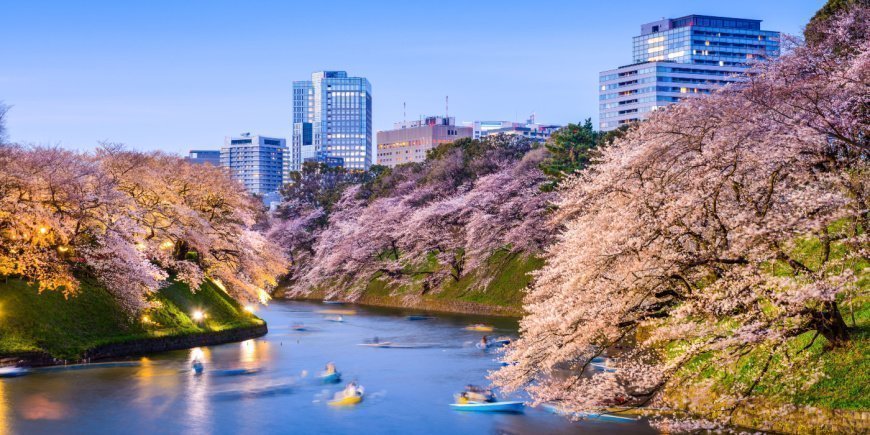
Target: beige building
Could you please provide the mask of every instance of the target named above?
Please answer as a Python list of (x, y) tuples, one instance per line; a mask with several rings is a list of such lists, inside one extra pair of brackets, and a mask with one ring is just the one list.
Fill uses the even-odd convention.
[(425, 160), (427, 151), (441, 144), (452, 142), (459, 139), (473, 137), (473, 127), (456, 126), (454, 118), (436, 117), (432, 116), (419, 120), (393, 124), (395, 129), (377, 132), (377, 164), (391, 167), (410, 162), (421, 162)]

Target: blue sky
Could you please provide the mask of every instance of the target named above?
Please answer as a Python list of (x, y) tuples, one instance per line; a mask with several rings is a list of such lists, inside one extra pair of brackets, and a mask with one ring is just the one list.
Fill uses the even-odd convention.
[(402, 103), (406, 101), (408, 118), (444, 113), (444, 96), (450, 96), (450, 115), (461, 121), (476, 119), (524, 119), (534, 111), (541, 122), (568, 123), (591, 117), (597, 122), (597, 72), (631, 62), (631, 37), (638, 34), (641, 23), (693, 13), (763, 19), (762, 28), (797, 34), (824, 0), (617, 1), (440, 1), (418, 2), (360, 1), (242, 1), (55, 2), (11, 0), (3, 4), (0, 29), (0, 99), (13, 106), (7, 125), (11, 138), (22, 143), (53, 144), (82, 149), (92, 149), (99, 140), (122, 142), (139, 149), (158, 149), (182, 153), (192, 148), (219, 148), (225, 136), (247, 131), (281, 137), (289, 136), (291, 81), (307, 79), (314, 70), (337, 69), (369, 78), (373, 86), (374, 130), (386, 129), (402, 119)]

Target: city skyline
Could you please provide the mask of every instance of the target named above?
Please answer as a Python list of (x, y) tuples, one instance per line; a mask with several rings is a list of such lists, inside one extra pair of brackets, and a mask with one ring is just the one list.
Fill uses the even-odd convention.
[[(14, 4), (7, 11), (12, 20), (0, 33), (10, 43), (0, 49), (7, 64), (0, 76), (0, 99), (12, 106), (8, 123), (10, 138), (21, 143), (58, 144), (68, 148), (93, 149), (99, 140), (122, 142), (136, 149), (157, 149), (182, 154), (191, 149), (219, 149), (225, 136), (247, 131), (289, 139), (291, 82), (319, 70), (343, 70), (369, 79), (374, 89), (373, 131), (387, 130), (397, 121), (428, 115), (448, 115), (460, 122), (484, 119), (525, 120), (533, 111), (542, 122), (560, 125), (589, 118), (598, 123), (598, 72), (631, 63), (631, 40), (640, 24), (661, 18), (698, 14), (733, 16), (763, 20), (763, 27), (797, 35), (822, 1), (797, 1), (788, 8), (762, 2), (707, 2), (688, 5), (673, 0), (650, 4), (631, 2), (620, 8), (597, 4), (565, 5), (536, 4), (535, 9), (545, 13), (523, 25), (510, 18), (524, 14), (525, 3), (455, 5), (448, 2), (438, 10), (415, 5), (347, 6), (329, 18), (335, 34), (304, 48), (295, 43), (318, 21), (293, 19), (287, 26), (263, 26), (257, 20), (238, 21), (240, 16), (293, 16), (315, 12), (310, 5), (196, 6), (167, 4), (162, 8), (117, 8), (109, 4), (81, 8), (67, 5)], [(443, 38), (432, 39), (430, 29), (417, 29), (407, 19), (421, 12), (442, 26)], [(244, 75), (226, 68), (225, 63), (248, 58), (262, 59), (268, 67), (245, 70)], [(25, 39), (27, 25), (40, 22), (40, 33)], [(225, 32), (230, 22), (240, 26), (237, 32)], [(353, 31), (358, 38), (336, 43)], [(444, 97), (450, 95), (449, 114), (444, 106)]]

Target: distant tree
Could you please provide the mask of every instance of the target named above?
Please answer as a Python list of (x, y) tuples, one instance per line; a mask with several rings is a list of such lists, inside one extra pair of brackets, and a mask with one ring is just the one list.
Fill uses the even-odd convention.
[(587, 118), (583, 124), (569, 124), (553, 133), (545, 146), (551, 156), (542, 162), (541, 168), (553, 181), (544, 186), (550, 190), (564, 178), (587, 167), (590, 163), (598, 143), (599, 134), (594, 129), (590, 118)]
[(597, 147), (600, 149), (612, 145), (617, 140), (625, 136), (632, 128), (636, 127), (640, 122), (634, 122), (623, 124), (616, 128), (616, 129), (601, 133), (598, 134), (598, 140)]
[(825, 35), (831, 28), (828, 22), (839, 14), (847, 13), (852, 9), (856, 7), (870, 7), (870, 0), (828, 0), (814, 15), (805, 28), (804, 35), (807, 43), (811, 45), (818, 43), (825, 39)]
[[(364, 182), (372, 176), (368, 172), (350, 171), (342, 167), (331, 167), (321, 162), (304, 162), (300, 171), (291, 172), (289, 181), (281, 188), (281, 194), (286, 201), (296, 201), (329, 210), (335, 202), (339, 200), (344, 189), (353, 184)], [(279, 208), (279, 214), (285, 211), (287, 207)]]

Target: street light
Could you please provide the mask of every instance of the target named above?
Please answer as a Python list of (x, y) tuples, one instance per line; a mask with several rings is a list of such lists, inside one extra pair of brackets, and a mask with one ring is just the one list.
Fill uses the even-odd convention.
[(198, 322), (202, 321), (205, 317), (205, 316), (204, 312), (200, 310), (197, 310), (192, 313), (192, 316), (193, 320)]

